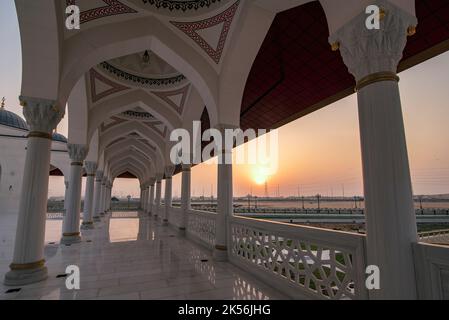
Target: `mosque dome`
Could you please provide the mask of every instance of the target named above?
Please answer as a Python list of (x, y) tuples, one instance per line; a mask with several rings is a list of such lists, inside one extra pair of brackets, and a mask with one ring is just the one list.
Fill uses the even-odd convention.
[(67, 138), (63, 135), (55, 132), (54, 134), (53, 132), (52, 139), (54, 141), (66, 143), (68, 142)]
[(1, 102), (0, 113), (0, 125), (6, 126), (19, 129), (29, 131), (28, 126), (25, 120), (18, 115), (12, 112), (6, 110), (4, 106), (5, 101), (3, 98)]

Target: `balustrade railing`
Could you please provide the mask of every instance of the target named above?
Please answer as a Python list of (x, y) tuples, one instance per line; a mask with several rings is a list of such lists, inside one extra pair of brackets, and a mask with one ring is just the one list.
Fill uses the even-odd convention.
[(188, 218), (187, 235), (193, 239), (209, 248), (213, 248), (215, 244), (216, 224), (216, 218), (217, 214), (213, 213), (194, 210), (188, 210)]
[(441, 230), (422, 232), (418, 234), (420, 242), (428, 243), (444, 245), (449, 245), (449, 229), (445, 230)]
[(424, 243), (417, 243), (413, 245), (413, 249), (415, 262), (415, 269), (418, 297), (419, 299), (428, 300), (449, 300), (449, 247)]
[(365, 236), (356, 234), (320, 229), (234, 216), (230, 218), (230, 227), (228, 239), (230, 248), (229, 259), (234, 263), (285, 293), (295, 298), (350, 299), (363, 299), (367, 297), (367, 292), (365, 286)]

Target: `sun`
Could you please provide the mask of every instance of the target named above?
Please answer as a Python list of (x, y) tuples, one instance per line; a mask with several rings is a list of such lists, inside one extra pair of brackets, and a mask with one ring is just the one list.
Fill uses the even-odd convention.
[(265, 184), (268, 180), (269, 177), (266, 172), (265, 168), (258, 166), (254, 166), (252, 170), (252, 174), (251, 175), (253, 180), (257, 185), (261, 185)]

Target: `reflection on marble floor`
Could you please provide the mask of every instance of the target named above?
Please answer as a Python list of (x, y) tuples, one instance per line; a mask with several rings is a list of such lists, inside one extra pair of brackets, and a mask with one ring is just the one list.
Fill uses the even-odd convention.
[[(45, 256), (50, 276), (46, 281), (22, 287), (20, 291), (6, 294), (6, 290), (13, 289), (0, 284), (0, 299), (193, 299), (229, 299), (248, 300), (285, 299), (286, 297), (231, 264), (214, 262), (208, 251), (191, 242), (177, 236), (176, 231), (168, 227), (163, 227), (152, 219), (134, 214), (135, 218), (114, 213), (112, 218), (105, 218), (103, 222), (98, 223), (95, 230), (83, 231), (83, 242), (69, 246), (61, 246), (59, 242), (62, 221), (54, 220), (47, 220)], [(10, 264), (13, 249), (15, 222), (13, 218), (0, 217), (0, 272), (2, 279)], [(81, 289), (76, 291), (68, 291), (65, 286), (65, 278), (57, 278), (59, 274), (64, 274), (67, 265), (76, 265), (80, 267), (81, 277)]]

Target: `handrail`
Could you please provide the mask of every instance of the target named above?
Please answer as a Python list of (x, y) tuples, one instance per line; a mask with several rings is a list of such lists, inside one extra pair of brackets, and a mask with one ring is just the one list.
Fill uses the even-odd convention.
[(273, 286), (295, 298), (306, 297), (326, 299), (362, 299), (367, 297), (367, 292), (365, 286), (365, 236), (351, 233), (256, 219), (234, 216), (229, 218), (230, 226), (228, 239), (230, 261), (263, 279)]

